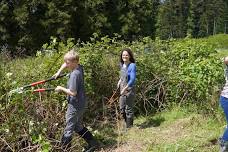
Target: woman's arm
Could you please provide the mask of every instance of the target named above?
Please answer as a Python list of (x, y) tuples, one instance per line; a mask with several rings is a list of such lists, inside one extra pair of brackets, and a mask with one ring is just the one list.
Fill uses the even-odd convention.
[(133, 64), (130, 64), (129, 66), (130, 70), (129, 68), (130, 72), (130, 78), (128, 82), (127, 86), (132, 87), (135, 81), (136, 77), (136, 66), (133, 62)]
[(130, 72), (130, 77), (128, 83), (123, 89), (121, 92), (121, 94), (124, 94), (126, 90), (130, 87), (132, 87), (135, 81), (136, 77), (136, 66), (133, 62), (133, 64), (130, 64), (128, 68), (129, 68)]

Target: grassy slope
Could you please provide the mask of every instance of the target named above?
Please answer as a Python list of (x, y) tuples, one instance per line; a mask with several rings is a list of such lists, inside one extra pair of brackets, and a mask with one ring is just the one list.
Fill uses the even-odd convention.
[[(105, 149), (104, 151), (128, 152), (132, 151), (137, 152), (184, 152), (189, 151), (200, 152), (204, 152), (208, 151), (213, 152), (217, 152), (219, 148), (217, 141), (218, 138), (222, 133), (225, 126), (225, 120), (221, 117), (219, 122), (215, 117), (209, 116), (205, 116), (191, 112), (184, 111), (176, 107), (175, 109), (152, 116), (140, 117), (135, 120), (135, 126), (119, 137), (118, 140), (117, 148)], [(220, 117), (222, 116), (221, 109), (218, 115)]]

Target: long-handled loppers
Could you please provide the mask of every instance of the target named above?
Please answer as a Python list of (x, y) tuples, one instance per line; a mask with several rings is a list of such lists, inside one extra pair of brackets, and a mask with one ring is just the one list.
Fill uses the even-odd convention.
[[(9, 94), (18, 93), (23, 93), (24, 89), (35, 86), (39, 84), (43, 84), (49, 81), (55, 80), (62, 77), (69, 75), (67, 72), (66, 74), (62, 74), (60, 75), (56, 78), (52, 77), (45, 80), (41, 80), (36, 82), (30, 83), (32, 84), (25, 85), (16, 89), (10, 91)], [(49, 88), (45, 89), (44, 88), (40, 89), (36, 89), (32, 91), (33, 93), (38, 92), (51, 91), (55, 89), (56, 88)]]

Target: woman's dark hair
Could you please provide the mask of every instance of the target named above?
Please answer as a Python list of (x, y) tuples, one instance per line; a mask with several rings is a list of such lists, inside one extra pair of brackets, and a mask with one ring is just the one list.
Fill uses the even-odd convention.
[(122, 58), (122, 55), (124, 51), (127, 51), (129, 55), (130, 58), (129, 59), (131, 63), (135, 63), (135, 60), (132, 52), (130, 48), (125, 48), (123, 49), (122, 49), (120, 57), (120, 60), (121, 64), (124, 64), (124, 62)]

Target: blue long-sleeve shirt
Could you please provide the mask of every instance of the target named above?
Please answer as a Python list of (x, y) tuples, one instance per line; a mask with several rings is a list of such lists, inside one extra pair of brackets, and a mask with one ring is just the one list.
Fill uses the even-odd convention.
[(130, 63), (127, 68), (128, 74), (128, 81), (127, 85), (130, 87), (131, 87), (135, 84), (136, 74), (136, 64), (134, 63)]

